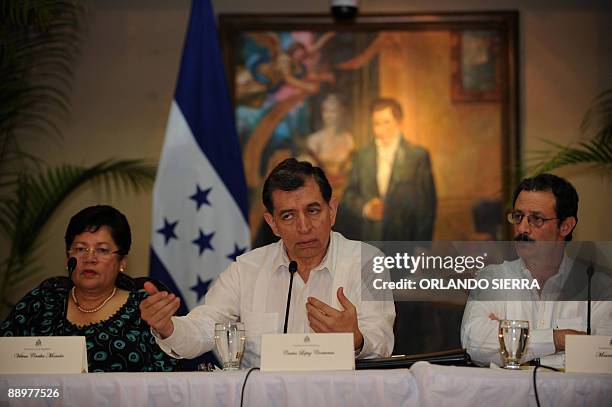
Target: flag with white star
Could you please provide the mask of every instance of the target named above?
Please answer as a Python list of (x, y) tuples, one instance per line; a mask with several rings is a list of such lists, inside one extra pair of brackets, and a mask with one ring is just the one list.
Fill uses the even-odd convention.
[(231, 102), (224, 77), (224, 70), (218, 43), (214, 15), (209, 0), (193, 0), (191, 14), (175, 94), (170, 113), (153, 195), (153, 224), (150, 275), (166, 284), (168, 288), (182, 298), (181, 315), (201, 302), (210, 284), (222, 270), (239, 255), (248, 250), (250, 244), (247, 220), (247, 195), (239, 143), (234, 126)]

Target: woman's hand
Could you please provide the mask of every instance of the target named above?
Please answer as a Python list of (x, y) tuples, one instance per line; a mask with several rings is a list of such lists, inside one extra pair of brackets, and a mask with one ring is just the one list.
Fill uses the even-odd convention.
[(176, 312), (180, 305), (180, 298), (165, 291), (160, 292), (151, 282), (146, 282), (144, 286), (145, 291), (150, 295), (140, 303), (141, 318), (149, 325), (164, 339), (172, 335), (174, 328), (171, 318)]

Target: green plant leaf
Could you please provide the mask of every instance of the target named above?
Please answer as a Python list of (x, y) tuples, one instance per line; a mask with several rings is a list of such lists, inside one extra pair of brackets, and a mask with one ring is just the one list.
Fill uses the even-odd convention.
[(609, 140), (612, 136), (612, 89), (608, 89), (597, 96), (587, 111), (582, 121), (580, 128), (581, 132), (585, 137), (595, 139)]
[(608, 89), (597, 96), (592, 103), (585, 114), (580, 127), (582, 137), (588, 139), (569, 146), (562, 145), (549, 140), (542, 140), (552, 148), (548, 150), (538, 150), (531, 152), (527, 160), (529, 172), (535, 175), (544, 172), (549, 172), (565, 166), (581, 164), (590, 165), (595, 169), (607, 175), (612, 177), (612, 89)]
[(585, 164), (589, 164), (596, 168), (608, 173), (612, 170), (612, 146), (611, 139), (596, 139), (580, 143), (575, 147), (571, 147), (550, 143), (553, 147), (552, 151), (539, 152), (538, 163), (530, 167), (530, 173), (537, 174), (545, 172), (549, 172), (568, 165)]

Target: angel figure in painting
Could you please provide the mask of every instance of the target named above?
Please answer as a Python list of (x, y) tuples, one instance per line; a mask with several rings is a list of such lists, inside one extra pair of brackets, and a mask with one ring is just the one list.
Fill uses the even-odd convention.
[[(271, 102), (279, 102), (299, 93), (316, 93), (319, 89), (319, 83), (323, 81), (331, 82), (335, 79), (330, 72), (320, 71), (317, 66), (320, 56), (319, 50), (334, 36), (334, 32), (327, 32), (313, 42), (308, 38), (296, 38), (297, 35), (283, 36), (273, 32), (252, 32), (246, 35), (248, 40), (245, 45), (247, 49), (247, 56), (243, 67), (240, 67), (237, 76), (237, 95), (239, 103), (260, 107)], [(272, 97), (272, 101), (266, 99)]]

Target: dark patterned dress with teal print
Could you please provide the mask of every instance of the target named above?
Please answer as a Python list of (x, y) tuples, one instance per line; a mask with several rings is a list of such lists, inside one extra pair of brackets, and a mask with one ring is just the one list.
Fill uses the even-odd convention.
[(64, 318), (66, 303), (69, 293), (67, 288), (49, 288), (43, 283), (23, 297), (16, 305), (8, 317), (0, 326), (0, 336), (85, 336), (87, 351), (89, 372), (138, 371), (176, 371), (179, 360), (169, 356), (160, 349), (151, 333), (148, 324), (140, 318), (139, 303), (148, 295), (146, 292), (130, 291), (128, 300), (115, 314), (105, 321), (80, 327), (73, 324)]

